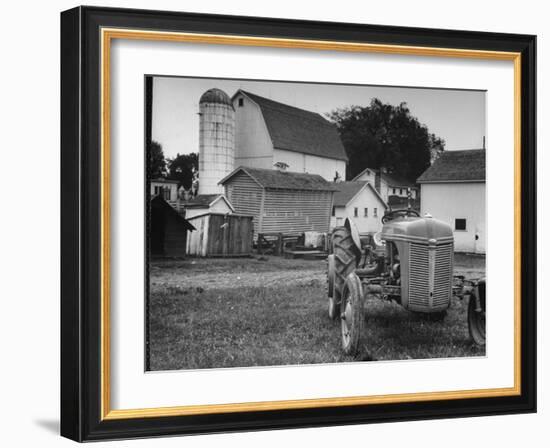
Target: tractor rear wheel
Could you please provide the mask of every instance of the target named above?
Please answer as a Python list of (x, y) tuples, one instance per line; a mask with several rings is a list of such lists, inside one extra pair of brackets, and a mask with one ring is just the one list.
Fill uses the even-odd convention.
[[(350, 230), (346, 227), (337, 227), (332, 234), (332, 243), (333, 269), (334, 275), (330, 278), (331, 273), (330, 258), (329, 259), (329, 276), (328, 280), (329, 286), (329, 316), (333, 319), (339, 315), (340, 311), (340, 305), (345, 281), (349, 274), (355, 271), (357, 264), (357, 257), (358, 251), (352, 238)], [(332, 292), (330, 287), (332, 281)]]
[(364, 318), (363, 307), (363, 293), (360, 279), (355, 273), (351, 273), (347, 278), (345, 282), (342, 294), (341, 311), (341, 317), (342, 347), (346, 355), (355, 356), (359, 353), (359, 344), (362, 331)]
[(485, 329), (485, 308), (483, 303), (481, 311), (476, 311), (477, 305), (477, 301), (475, 296), (471, 295), (469, 300), (468, 309), (468, 323), (469, 333), (471, 338), (477, 345), (481, 346), (485, 345), (486, 338)]

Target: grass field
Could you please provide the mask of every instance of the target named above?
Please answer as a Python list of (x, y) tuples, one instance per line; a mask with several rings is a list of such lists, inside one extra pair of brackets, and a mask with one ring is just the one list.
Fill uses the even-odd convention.
[[(150, 320), (149, 362), (151, 370), (164, 370), (346, 362), (354, 360), (343, 355), (340, 346), (340, 324), (328, 319), (325, 286), (325, 261), (288, 260), (280, 257), (262, 257), (241, 259), (188, 259), (175, 261), (161, 260), (152, 262), (150, 273)], [(370, 299), (366, 304), (366, 319), (362, 341), (363, 353), (358, 360), (386, 360), (473, 356), (483, 356), (485, 351), (469, 342), (466, 318), (467, 303), (455, 298), (444, 322), (432, 322), (406, 311), (397, 304)], [(485, 258), (458, 254), (455, 258), (455, 272), (475, 278), (484, 274)]]

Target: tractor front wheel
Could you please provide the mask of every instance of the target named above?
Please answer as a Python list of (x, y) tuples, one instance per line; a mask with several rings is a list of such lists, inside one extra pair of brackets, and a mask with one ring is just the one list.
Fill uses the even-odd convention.
[(353, 241), (350, 230), (346, 227), (337, 227), (332, 234), (332, 252), (328, 259), (328, 289), (329, 303), (329, 318), (334, 319), (340, 315), (342, 295), (345, 281), (349, 274), (355, 271), (357, 264), (357, 256), (359, 251)]
[(360, 279), (355, 273), (351, 273), (347, 278), (344, 284), (342, 295), (341, 310), (340, 319), (341, 317), (342, 348), (346, 355), (355, 356), (359, 353), (359, 344), (362, 331), (364, 318), (363, 309), (363, 293)]
[(468, 310), (468, 323), (469, 333), (471, 338), (477, 345), (481, 346), (485, 345), (486, 340), (485, 327), (485, 308), (483, 303), (480, 311), (477, 310), (477, 300), (475, 296), (471, 295), (469, 299)]

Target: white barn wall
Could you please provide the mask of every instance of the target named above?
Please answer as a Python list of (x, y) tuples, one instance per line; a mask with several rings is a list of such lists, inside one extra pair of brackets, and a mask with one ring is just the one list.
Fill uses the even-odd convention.
[(328, 181), (333, 181), (337, 171), (340, 175), (341, 179), (345, 179), (346, 162), (341, 160), (333, 159), (295, 152), (275, 148), (273, 152), (273, 163), (279, 162), (283, 162), (289, 165), (288, 171), (296, 172), (300, 172), (320, 175)]
[[(486, 184), (482, 182), (475, 183), (469, 182), (459, 183), (427, 183), (421, 185), (421, 214), (429, 213), (435, 218), (450, 224), (453, 229), (455, 244), (455, 250), (461, 252), (485, 253), (486, 237)], [(454, 231), (456, 218), (466, 218), (466, 231)], [(479, 240), (475, 240), (476, 233), (479, 235)]]
[[(243, 94), (239, 94), (233, 99), (233, 104), (235, 111), (236, 122), (235, 133), (235, 167), (244, 166), (269, 169), (273, 169), (273, 149), (271, 140), (259, 106)], [(238, 105), (239, 99), (243, 99), (243, 106)]]

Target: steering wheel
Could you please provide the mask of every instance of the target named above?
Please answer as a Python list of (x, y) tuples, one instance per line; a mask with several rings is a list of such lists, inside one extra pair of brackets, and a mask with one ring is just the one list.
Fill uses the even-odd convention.
[(417, 211), (410, 209), (397, 209), (389, 212), (384, 215), (381, 220), (383, 224), (387, 223), (387, 222), (397, 218), (400, 217), (420, 217), (420, 215)]

